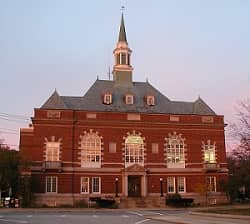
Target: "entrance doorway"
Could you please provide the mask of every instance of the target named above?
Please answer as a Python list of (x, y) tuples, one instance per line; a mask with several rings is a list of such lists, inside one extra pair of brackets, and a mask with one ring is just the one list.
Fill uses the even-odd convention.
[(141, 195), (141, 176), (128, 176), (128, 196), (131, 197), (140, 197)]

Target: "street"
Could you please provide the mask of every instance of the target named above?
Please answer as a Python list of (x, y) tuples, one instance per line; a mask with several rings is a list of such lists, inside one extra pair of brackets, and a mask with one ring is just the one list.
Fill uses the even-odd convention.
[(86, 223), (95, 224), (99, 223), (108, 224), (139, 224), (143, 223), (148, 224), (171, 223), (186, 224), (248, 224), (250, 221), (250, 217), (248, 220), (244, 219), (236, 219), (229, 217), (220, 217), (201, 215), (192, 215), (189, 210), (182, 209), (154, 210), (83, 210), (56, 210), (52, 209), (40, 210), (20, 210), (10, 209), (6, 210), (0, 210), (0, 224), (69, 224), (81, 224)]

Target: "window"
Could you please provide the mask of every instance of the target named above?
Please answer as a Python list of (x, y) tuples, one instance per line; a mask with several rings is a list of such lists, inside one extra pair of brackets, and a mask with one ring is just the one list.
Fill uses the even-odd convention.
[(57, 177), (55, 176), (46, 176), (46, 193), (57, 193)]
[(60, 142), (46, 142), (46, 161), (59, 161), (59, 156)]
[(121, 64), (125, 65), (126, 63), (127, 65), (126, 60), (126, 54), (125, 53), (121, 53)]
[(81, 193), (89, 193), (89, 178), (87, 177), (81, 177)]
[(207, 145), (203, 144), (204, 156), (204, 161), (207, 163), (216, 163), (215, 154), (215, 142), (212, 146), (210, 143), (210, 142), (209, 140)]
[(153, 154), (157, 154), (159, 151), (159, 144), (157, 143), (152, 143), (152, 152)]
[(175, 177), (168, 177), (167, 180), (167, 192), (170, 193), (175, 193)]
[(168, 168), (185, 168), (185, 152), (184, 154), (185, 148), (184, 139), (180, 137), (182, 136), (180, 135), (176, 135), (176, 133), (175, 132), (172, 136), (170, 133), (169, 138), (166, 138), (167, 142), (166, 147), (167, 145), (167, 150), (166, 148), (167, 154), (167, 162)]
[(155, 105), (155, 101), (154, 96), (147, 96), (147, 105), (151, 106)]
[(127, 167), (133, 164), (139, 164), (143, 166), (144, 162), (144, 146), (142, 137), (138, 135), (131, 135), (127, 137), (125, 141), (125, 167)]
[(93, 177), (92, 180), (92, 193), (101, 193), (101, 184), (100, 181), (101, 183), (100, 177)]
[(104, 97), (104, 104), (108, 104), (108, 105), (112, 103), (112, 95), (110, 94), (105, 94)]
[(177, 177), (177, 188), (179, 193), (185, 193), (186, 191), (185, 177)]
[(206, 179), (206, 184), (208, 192), (216, 192), (216, 177), (214, 176), (207, 176)]
[(126, 99), (124, 100), (126, 100), (126, 104), (130, 105), (133, 104), (133, 95), (126, 95)]
[(117, 54), (116, 57), (116, 64), (120, 64), (120, 54)]
[(95, 133), (91, 130), (90, 133), (85, 133), (85, 135), (80, 137), (81, 139), (81, 162), (81, 166), (84, 167), (91, 167), (100, 168), (101, 166), (101, 137), (100, 137)]

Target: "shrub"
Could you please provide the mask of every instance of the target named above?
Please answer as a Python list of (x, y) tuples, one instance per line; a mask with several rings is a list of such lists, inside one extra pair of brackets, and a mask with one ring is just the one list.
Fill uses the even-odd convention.
[(190, 198), (182, 198), (180, 194), (176, 193), (177, 194), (169, 195), (166, 199), (166, 205), (177, 207), (187, 207), (191, 205), (193, 203), (194, 199)]
[(98, 207), (103, 208), (117, 208), (117, 206), (115, 200), (105, 199), (100, 199), (96, 201)]

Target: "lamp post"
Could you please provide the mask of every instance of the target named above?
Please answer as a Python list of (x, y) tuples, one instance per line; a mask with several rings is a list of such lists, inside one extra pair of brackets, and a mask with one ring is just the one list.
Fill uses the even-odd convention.
[(163, 197), (163, 178), (160, 178), (160, 196)]
[(120, 179), (116, 178), (115, 179), (115, 197), (118, 197), (118, 180)]

